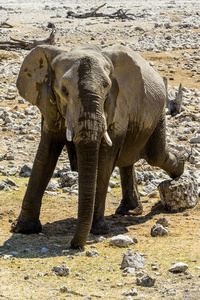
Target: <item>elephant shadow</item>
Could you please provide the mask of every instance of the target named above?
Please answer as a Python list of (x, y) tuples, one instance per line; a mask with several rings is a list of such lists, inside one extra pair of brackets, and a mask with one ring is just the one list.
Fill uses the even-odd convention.
[[(70, 248), (70, 243), (75, 231), (77, 223), (77, 218), (68, 218), (65, 219), (47, 223), (43, 225), (42, 233), (29, 235), (21, 234), (13, 234), (9, 239), (4, 242), (3, 246), (0, 247), (0, 251), (1, 255), (8, 255), (13, 256), (17, 258), (40, 258), (42, 259), (48, 257), (66, 256), (67, 257), (75, 255), (81, 255), (82, 249), (77, 249), (75, 250)], [(162, 207), (158, 207), (154, 206), (151, 211), (146, 214), (135, 216), (130, 214), (124, 216), (112, 214), (104, 218), (108, 223), (110, 227), (109, 233), (103, 235), (106, 239), (116, 235), (121, 234), (127, 233), (129, 227), (147, 222), (155, 215), (158, 215), (164, 212), (166, 213)], [(87, 245), (93, 244), (97, 243), (97, 235), (90, 234), (88, 240)]]

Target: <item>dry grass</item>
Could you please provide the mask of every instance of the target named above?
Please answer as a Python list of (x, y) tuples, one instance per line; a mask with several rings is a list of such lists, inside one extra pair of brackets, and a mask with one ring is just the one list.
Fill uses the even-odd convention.
[[(80, 294), (72, 295), (71, 299), (82, 299), (84, 295), (91, 296), (93, 300), (101, 296), (102, 299), (123, 299), (122, 292), (136, 287), (139, 293), (145, 295), (147, 299), (161, 299), (160, 289), (176, 289), (176, 295), (172, 297), (164, 293), (166, 299), (183, 299), (184, 291), (188, 289), (191, 297), (186, 299), (198, 299), (196, 295), (200, 295), (199, 285), (200, 281), (199, 275), (200, 271), (195, 267), (200, 266), (200, 255), (199, 251), (200, 239), (200, 229), (199, 225), (200, 209), (199, 203), (194, 209), (172, 215), (162, 211), (151, 212), (151, 208), (159, 199), (152, 199), (149, 203), (144, 198), (144, 214), (139, 217), (126, 216), (122, 217), (114, 217), (113, 214), (120, 199), (121, 188), (118, 188), (108, 195), (106, 217), (111, 226), (111, 231), (105, 242), (96, 243), (93, 235), (90, 235), (86, 249), (93, 249), (94, 244), (99, 254), (99, 258), (86, 257), (85, 251), (77, 251), (69, 249), (69, 244), (75, 228), (77, 208), (77, 197), (61, 193), (57, 196), (44, 195), (41, 217), (45, 235), (13, 235), (9, 232), (11, 223), (17, 216), (20, 210), (21, 200), (25, 190), (27, 179), (14, 179), (20, 186), (20, 191), (2, 192), (0, 196), (1, 253), (0, 262), (1, 299), (65, 299), (70, 294), (61, 292), (60, 287), (64, 286)], [(158, 265), (160, 275), (156, 275), (156, 285), (152, 288), (144, 288), (136, 286), (135, 276), (124, 277), (120, 268), (123, 254), (127, 249), (109, 246), (109, 237), (116, 234), (116, 230), (138, 239), (138, 243), (129, 247), (136, 252), (143, 253), (146, 262), (145, 269), (149, 274), (154, 275), (152, 264)], [(160, 215), (166, 216), (171, 223), (170, 228), (172, 232), (168, 236), (155, 238), (151, 237), (150, 230)], [(176, 275), (166, 273), (172, 262), (186, 262), (189, 266), (189, 271), (187, 275)], [(63, 265), (64, 263), (70, 268), (70, 275), (66, 277), (56, 277), (51, 270), (54, 266)], [(4, 255), (12, 251), (18, 251), (18, 256), (4, 260)], [(49, 250), (45, 255), (40, 251), (44, 246)], [(23, 251), (27, 248), (31, 250), (27, 253)]]

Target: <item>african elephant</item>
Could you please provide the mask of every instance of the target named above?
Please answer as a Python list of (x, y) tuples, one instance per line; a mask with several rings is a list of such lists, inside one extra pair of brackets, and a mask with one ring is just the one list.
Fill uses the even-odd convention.
[(76, 47), (68, 52), (52, 46), (38, 46), (30, 52), (24, 60), (18, 76), (17, 87), (21, 96), (40, 109), (43, 117), (41, 139), (34, 163), (32, 172), (24, 199), (19, 217), (12, 226), (13, 232), (32, 233), (38, 232), (42, 229), (39, 218), (42, 196), (54, 170), (58, 158), (64, 145), (67, 145), (72, 168), (78, 165), (79, 181), (79, 196), (77, 228), (71, 244), (72, 248), (84, 247), (90, 230), (95, 234), (107, 233), (109, 228), (104, 218), (105, 200), (110, 177), (115, 166), (119, 166), (120, 170), (123, 200), (115, 213), (124, 214), (131, 210), (141, 213), (142, 209), (136, 184), (134, 170), (134, 164), (138, 159), (143, 158), (151, 165), (158, 166), (167, 172), (172, 178), (183, 174), (184, 164), (182, 157), (177, 153), (169, 152), (166, 145), (165, 126), (165, 87), (163, 81), (160, 77), (142, 57), (127, 47), (119, 46), (109, 47), (103, 50), (95, 46), (87, 45)]

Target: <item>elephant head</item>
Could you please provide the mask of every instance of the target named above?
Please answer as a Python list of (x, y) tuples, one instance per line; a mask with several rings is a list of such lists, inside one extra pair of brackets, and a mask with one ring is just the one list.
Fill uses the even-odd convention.
[[(74, 142), (76, 149), (78, 161), (79, 179), (79, 194), (78, 223), (76, 232), (72, 242), (72, 247), (82, 247), (86, 242), (91, 226), (93, 214), (98, 164), (98, 158), (100, 145), (103, 139), (108, 143), (108, 148), (112, 146), (112, 137), (108, 136), (109, 125), (126, 116), (131, 112), (139, 111), (140, 99), (145, 99), (145, 88), (143, 76), (147, 76), (141, 72), (140, 68), (135, 61), (143, 59), (139, 55), (134, 62), (131, 54), (122, 48), (112, 49), (103, 52), (98, 48), (94, 46), (79, 46), (69, 52), (50, 46), (38, 46), (29, 53), (25, 59), (22, 65), (17, 82), (17, 85), (20, 95), (34, 105), (38, 106), (44, 118), (44, 123), (43, 130), (49, 132), (63, 130), (63, 124), (65, 124), (67, 140)], [(152, 73), (149, 77), (149, 84), (151, 84)], [(153, 117), (149, 114), (149, 123)], [(129, 101), (133, 98), (139, 101)], [(134, 73), (134, 77), (129, 75)]]

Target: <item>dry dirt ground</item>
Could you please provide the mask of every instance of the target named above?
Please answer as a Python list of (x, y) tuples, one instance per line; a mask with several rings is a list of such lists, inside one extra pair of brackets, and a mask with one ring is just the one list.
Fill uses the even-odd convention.
[[(102, 242), (97, 242), (96, 237), (91, 234), (84, 251), (74, 251), (69, 248), (69, 244), (75, 230), (77, 210), (77, 196), (65, 194), (60, 190), (57, 196), (44, 195), (41, 216), (43, 227), (43, 234), (29, 236), (10, 233), (10, 227), (12, 222), (18, 215), (28, 179), (21, 179), (14, 176), (13, 180), (18, 183), (19, 191), (6, 192), (2, 191), (0, 195), (0, 299), (14, 299), (18, 300), (31, 299), (74, 299), (126, 299), (122, 293), (134, 287), (138, 292), (138, 296), (131, 296), (135, 299), (143, 299), (142, 295), (147, 299), (189, 299), (200, 300), (200, 203), (193, 209), (175, 213), (168, 213), (155, 205), (160, 198), (142, 198), (144, 209), (142, 216), (135, 217), (130, 215), (121, 217), (114, 215), (115, 210), (121, 199), (121, 188), (112, 189), (107, 198), (106, 217), (111, 227), (111, 233), (105, 236), (106, 240)], [(92, 42), (100, 45), (103, 41), (98, 35), (101, 30), (107, 45), (123, 40), (125, 31), (132, 21), (110, 20), (108, 24), (100, 20), (67, 20), (65, 9), (40, 10), (40, 6), (53, 6), (51, 1), (35, 2), (36, 8), (31, 4), (21, 1), (3, 1), (2, 7), (7, 7), (7, 9), (1, 9), (0, 21), (4, 21), (8, 17), (8, 23), (14, 25), (13, 29), (5, 29), (2, 33), (0, 40), (7, 40), (11, 37), (30, 39), (47, 37), (49, 32), (46, 28), (47, 22), (54, 22), (59, 29), (56, 36), (56, 45), (69, 48), (78, 43)], [(109, 246), (109, 238), (120, 233), (137, 238), (138, 243), (129, 247), (135, 252), (142, 253), (146, 263), (143, 271), (156, 277), (155, 286), (148, 288), (136, 286), (136, 276), (124, 276), (120, 267), (123, 255), (128, 249)], [(168, 65), (181, 60), (183, 49), (158, 53), (146, 52), (141, 53), (147, 60), (155, 62), (157, 67), (160, 63), (165, 67), (165, 71), (160, 71), (160, 76), (164, 75), (171, 79), (170, 83), (177, 86), (181, 81), (184, 87), (200, 89), (198, 80), (190, 71), (180, 69), (179, 65), (175, 64), (175, 73), (170, 73)], [(160, 216), (166, 216), (171, 223), (170, 227), (171, 233), (164, 237), (151, 237), (150, 230)], [(10, 60), (18, 65), (29, 51), (14, 50), (0, 50), (0, 60), (7, 64)], [(188, 264), (188, 271), (180, 274), (174, 274), (167, 272), (172, 264), (180, 261)], [(51, 271), (54, 266), (67, 265), (71, 271), (67, 277), (58, 277)], [(13, 110), (16, 104), (21, 109), (29, 104), (18, 104), (18, 96), (12, 100), (1, 99), (0, 107), (10, 106)], [(100, 255), (97, 259), (85, 256), (86, 250), (96, 249)], [(26, 160), (33, 161), (33, 152), (37, 149), (38, 133), (36, 141), (32, 143), (34, 150), (30, 149)], [(6, 88), (16, 80), (17, 72), (5, 79)], [(118, 30), (117, 41), (115, 35), (106, 35), (105, 31), (113, 27)], [(17, 138), (10, 132), (0, 131), (2, 137)], [(87, 1), (85, 10), (99, 3)], [(79, 36), (79, 27), (86, 28), (86, 33)], [(134, 25), (152, 26), (153, 25), (140, 22)], [(65, 285), (69, 290), (64, 292), (59, 289)], [(111, 6), (116, 10), (119, 2)], [(76, 1), (76, 6), (81, 5), (81, 1)], [(188, 53), (194, 53), (193, 49), (188, 49)], [(153, 270), (152, 266), (158, 267), (157, 271)], [(166, 13), (164, 7), (161, 13)], [(66, 36), (69, 30), (71, 36)], [(61, 7), (65, 5), (63, 0)], [(62, 160), (58, 162), (62, 166)], [(0, 181), (5, 177), (1, 176)]]

